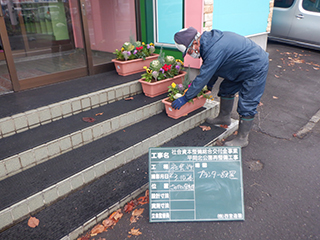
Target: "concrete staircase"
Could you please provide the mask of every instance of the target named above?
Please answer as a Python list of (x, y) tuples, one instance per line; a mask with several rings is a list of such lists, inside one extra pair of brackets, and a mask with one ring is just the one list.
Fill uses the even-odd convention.
[[(138, 81), (140, 73), (127, 77), (122, 77), (113, 72), (83, 78), (24, 92), (0, 96), (0, 132), (0, 239), (19, 239), (23, 236), (27, 239), (74, 239), (94, 225), (105, 218), (115, 209), (120, 207), (143, 191), (148, 187), (148, 148), (160, 146), (201, 146), (214, 145), (215, 141), (226, 137), (235, 131), (237, 123), (233, 122), (227, 130), (212, 126), (212, 131), (203, 132), (199, 127), (209, 115), (218, 115), (218, 102), (208, 100), (204, 107), (180, 119), (175, 120), (167, 117), (161, 99), (165, 98), (166, 94), (153, 98), (146, 97), (142, 92), (141, 86)], [(40, 225), (34, 229), (27, 226), (27, 221), (30, 216), (36, 216), (40, 221)], [(84, 117), (95, 118), (95, 122), (84, 122)]]

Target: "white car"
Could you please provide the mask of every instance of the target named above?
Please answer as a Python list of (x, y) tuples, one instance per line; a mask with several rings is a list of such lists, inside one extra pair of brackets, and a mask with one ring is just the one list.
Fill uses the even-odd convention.
[(276, 41), (284, 42), (296, 45), (303, 46), (314, 49), (320, 50), (320, 0), (275, 0), (274, 5), (273, 16), (272, 20), (271, 31), (269, 35), (269, 39)]

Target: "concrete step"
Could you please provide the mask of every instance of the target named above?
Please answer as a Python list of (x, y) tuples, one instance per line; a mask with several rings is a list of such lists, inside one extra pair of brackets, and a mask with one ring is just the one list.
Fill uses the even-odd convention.
[[(136, 76), (122, 77), (115, 74), (102, 74), (99, 79), (95, 76), (43, 88), (6, 96), (0, 98), (0, 106), (7, 106), (0, 115), (1, 144), (0, 160), (0, 236), (14, 236), (19, 232), (31, 239), (56, 239), (62, 237), (71, 238), (88, 228), (120, 202), (124, 202), (144, 189), (147, 179), (147, 154), (149, 147), (167, 146), (205, 146), (231, 134), (236, 128), (235, 122), (226, 130), (212, 126), (213, 132), (203, 132), (198, 126), (203, 123), (208, 116), (218, 114), (218, 103), (208, 99), (205, 106), (179, 119), (169, 118), (164, 111), (164, 106), (161, 101), (167, 94), (152, 98), (146, 97), (141, 92), (141, 86)], [(50, 228), (51, 236), (41, 232), (36, 238), (24, 224), (29, 215), (39, 215), (46, 219), (51, 219), (52, 225), (46, 223), (43, 229)], [(90, 123), (82, 121), (82, 117), (92, 117), (97, 120)], [(105, 190), (102, 196), (98, 194), (99, 185)], [(59, 92), (64, 93), (59, 96), (50, 92)], [(97, 203), (93, 203), (92, 198), (97, 199)], [(107, 76), (113, 79), (100, 79)], [(138, 177), (131, 181), (129, 177)], [(54, 216), (60, 212), (61, 217)], [(133, 96), (132, 100), (124, 99)], [(91, 212), (91, 204), (95, 210)], [(81, 211), (71, 212), (80, 208)]]
[(108, 88), (73, 98), (58, 102), (52, 104), (27, 111), (10, 116), (1, 118), (0, 121), (0, 138), (5, 138), (40, 126), (45, 125), (63, 118), (68, 118), (69, 116), (76, 115), (82, 112), (97, 108), (113, 102), (136, 94), (141, 92), (141, 85), (136, 81), (123, 84), (114, 87)]
[[(5, 150), (0, 152), (0, 179), (6, 178), (31, 167), (53, 158), (59, 155), (77, 148), (103, 137), (111, 133), (156, 114), (160, 113), (164, 109), (161, 99), (165, 98), (165, 95), (154, 98), (149, 98), (141, 94), (133, 95), (134, 100), (124, 100), (124, 99), (78, 113), (38, 127), (1, 139), (0, 144)], [(83, 117), (91, 117), (96, 119), (96, 122), (89, 123), (82, 120)], [(103, 114), (98, 116), (95, 114)]]
[(0, 181), (0, 187), (6, 194), (1, 196), (0, 207), (0, 221), (3, 227), (9, 226), (21, 220), (34, 212), (39, 210), (66, 196), (72, 192), (95, 180), (120, 166), (129, 162), (147, 152), (149, 147), (159, 146), (164, 143), (203, 122), (205, 118), (217, 111), (217, 105), (213, 102), (210, 108), (203, 108), (196, 111), (188, 116), (177, 120), (169, 118), (164, 112), (153, 116), (87, 144), (60, 155)]
[(86, 110), (96, 108), (134, 94), (141, 93), (141, 86), (137, 81), (141, 74), (134, 74), (126, 77), (120, 76), (114, 71), (81, 78), (65, 82), (21, 92), (14, 93), (0, 96), (0, 138), (3, 138), (52, 122)]
[[(32, 229), (26, 226), (28, 218), (0, 233), (0, 238), (11, 239), (19, 239), (22, 235), (30, 239), (75, 239), (80, 235), (98, 223), (107, 218), (110, 213), (119, 208), (124, 206), (127, 202), (133, 199), (148, 187), (148, 154), (145, 153), (140, 156), (106, 174), (85, 186), (78, 191), (74, 191), (66, 197), (40, 211), (31, 215), (40, 220), (40, 225), (36, 228)], [(206, 146), (213, 145), (216, 140), (231, 134), (236, 125), (235, 121), (227, 130), (211, 126), (212, 131), (203, 132), (199, 125), (203, 124), (203, 120), (197, 123), (195, 122), (192, 128), (178, 136), (165, 143), (151, 146), (175, 147), (178, 146)], [(183, 129), (178, 124), (186, 125), (187, 117), (181, 121), (171, 119), (172, 127), (169, 131), (174, 137), (175, 133), (175, 129)], [(189, 117), (199, 118), (207, 110), (202, 110)], [(160, 120), (165, 120), (166, 116), (161, 114), (163, 118)]]

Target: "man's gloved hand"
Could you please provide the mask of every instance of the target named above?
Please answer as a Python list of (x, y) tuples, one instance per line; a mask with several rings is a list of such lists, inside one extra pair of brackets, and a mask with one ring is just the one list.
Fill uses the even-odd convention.
[(181, 97), (172, 102), (172, 107), (175, 109), (179, 109), (185, 104), (188, 102), (188, 99), (184, 96)]

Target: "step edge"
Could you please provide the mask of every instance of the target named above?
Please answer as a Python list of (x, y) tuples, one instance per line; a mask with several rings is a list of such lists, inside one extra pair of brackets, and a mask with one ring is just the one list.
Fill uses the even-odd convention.
[(231, 118), (231, 123), (228, 127), (225, 132), (224, 132), (207, 144), (204, 146), (215, 146), (217, 143), (217, 141), (221, 141), (221, 140), (225, 139), (233, 134), (238, 128), (238, 122), (240, 121), (232, 119)]
[(14, 114), (14, 115), (5, 117), (0, 119), (0, 139), (11, 136), (18, 133), (32, 129), (41, 125), (44, 125), (57, 120), (91, 109), (111, 103), (136, 94), (142, 93), (142, 88), (138, 80), (135, 80), (130, 82), (108, 88), (87, 94), (65, 100), (34, 109), (21, 113)]
[[(180, 135), (186, 131), (185, 128), (192, 129), (197, 125), (205, 121), (207, 117), (213, 114), (214, 111), (217, 114), (218, 103), (215, 107), (207, 108), (203, 111), (196, 114), (140, 142), (132, 146), (79, 172), (30, 196), (0, 211), (0, 231), (9, 227), (21, 221), (30, 215), (42, 208), (50, 205), (62, 198), (88, 184), (96, 179), (121, 166), (139, 157), (148, 152), (149, 147), (159, 146), (172, 139)], [(35, 204), (39, 204), (39, 207), (34, 207), (33, 211), (30, 210), (30, 206)], [(9, 217), (8, 212), (11, 214), (11, 219), (4, 219)], [(105, 169), (101, 173), (101, 166)], [(157, 140), (161, 138), (161, 142)], [(77, 184), (80, 180), (81, 184)]]

